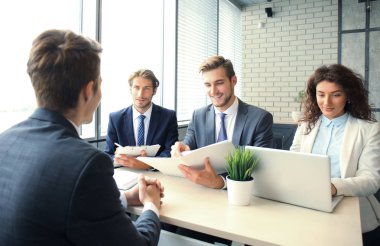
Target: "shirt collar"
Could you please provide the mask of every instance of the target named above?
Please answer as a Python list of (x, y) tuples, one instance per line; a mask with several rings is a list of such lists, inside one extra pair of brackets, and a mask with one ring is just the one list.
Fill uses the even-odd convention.
[[(144, 115), (147, 117), (145, 118), (150, 118), (152, 112), (153, 104), (152, 102), (151, 104), (147, 111), (145, 111), (142, 115)], [(141, 115), (141, 113), (136, 110), (134, 106), (132, 106), (133, 110), (133, 119), (136, 120), (139, 115)]]
[[(224, 113), (228, 115), (231, 115), (237, 112), (238, 110), (238, 99), (236, 96), (235, 99), (232, 105), (227, 109), (222, 113)], [(217, 114), (221, 113), (214, 105), (214, 110), (216, 115)]]
[(66, 118), (74, 127), (78, 134), (79, 137), (80, 135), (80, 127), (75, 124), (74, 122), (69, 119)]
[(348, 119), (348, 113), (346, 113), (338, 117), (331, 120), (329, 120), (326, 116), (322, 115), (322, 125), (324, 126), (328, 126), (332, 123), (334, 126), (338, 126), (342, 125), (346, 123)]

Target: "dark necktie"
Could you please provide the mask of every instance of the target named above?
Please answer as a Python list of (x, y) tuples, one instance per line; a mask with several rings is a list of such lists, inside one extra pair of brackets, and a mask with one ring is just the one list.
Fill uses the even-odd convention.
[(145, 136), (144, 127), (144, 122), (145, 116), (143, 115), (139, 115), (141, 116), (138, 116), (139, 123), (138, 124), (138, 128), (137, 145), (139, 146), (144, 145), (144, 134)]
[(217, 142), (218, 142), (222, 141), (227, 140), (227, 135), (225, 126), (224, 121), (224, 119), (226, 115), (225, 113), (219, 113), (220, 121), (220, 127), (219, 136), (218, 134)]

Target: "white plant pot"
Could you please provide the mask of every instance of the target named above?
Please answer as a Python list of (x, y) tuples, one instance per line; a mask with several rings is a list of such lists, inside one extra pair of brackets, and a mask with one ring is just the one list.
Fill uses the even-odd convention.
[(254, 181), (253, 179), (249, 181), (239, 181), (231, 180), (227, 175), (227, 186), (228, 200), (230, 204), (235, 205), (249, 205), (251, 201), (252, 197), (253, 185)]

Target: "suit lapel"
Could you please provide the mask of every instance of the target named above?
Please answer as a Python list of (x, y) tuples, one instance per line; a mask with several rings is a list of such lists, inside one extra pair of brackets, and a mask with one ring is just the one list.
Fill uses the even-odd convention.
[(206, 112), (205, 126), (205, 131), (206, 137), (205, 135), (206, 143), (205, 145), (209, 145), (214, 143), (216, 142), (215, 133), (215, 113), (214, 109), (212, 105), (211, 104)]
[(243, 130), (247, 120), (247, 111), (248, 113), (247, 105), (238, 99), (238, 109), (236, 118), (235, 123), (232, 139), (232, 143), (236, 146), (240, 145), (240, 140), (242, 136)]
[(305, 152), (310, 153), (312, 152), (312, 148), (316, 137), (319, 130), (319, 129), (321, 122), (321, 116), (317, 121), (314, 127), (309, 134), (309, 136), (305, 137), (304, 140), (305, 142), (302, 149), (301, 148), (301, 152)]
[(161, 111), (159, 107), (153, 104), (153, 106), (149, 124), (149, 126), (146, 143), (147, 145), (151, 145), (152, 143), (153, 138), (159, 123), (161, 120)]
[(340, 159), (341, 177), (344, 178), (346, 177), (347, 167), (350, 162), (352, 154), (355, 152), (355, 144), (358, 140), (358, 135), (359, 127), (357, 123), (356, 125), (356, 120), (350, 114), (346, 124), (342, 141), (340, 155)]
[(124, 121), (127, 123), (123, 126), (121, 126), (125, 131), (126, 132), (126, 136), (132, 136), (132, 137), (128, 139), (131, 139), (131, 141), (129, 144), (129, 146), (135, 146), (136, 144), (134, 133), (133, 122), (133, 108), (132, 110), (133, 105), (129, 107), (128, 107), (126, 111), (125, 117)]

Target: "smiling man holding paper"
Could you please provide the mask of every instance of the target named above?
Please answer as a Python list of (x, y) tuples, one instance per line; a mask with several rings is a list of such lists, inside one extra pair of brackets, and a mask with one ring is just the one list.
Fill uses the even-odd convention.
[[(212, 104), (194, 111), (193, 115), (188, 127), (187, 133), (183, 142), (177, 142), (172, 147), (172, 156), (180, 156), (183, 151), (196, 149), (225, 140), (231, 141), (235, 146), (242, 145), (265, 147), (272, 147), (273, 135), (272, 129), (273, 119), (272, 115), (268, 112), (255, 106), (247, 104), (242, 101), (235, 95), (234, 90), (237, 80), (231, 61), (221, 56), (212, 56), (207, 59), (201, 64), (200, 68), (206, 92), (210, 99)], [(207, 158), (204, 163), (206, 168), (200, 170), (189, 167), (185, 165), (180, 165), (179, 167), (185, 177), (198, 184), (213, 188), (221, 188), (225, 187), (224, 177), (217, 174)]]
[[(128, 80), (133, 101), (133, 105), (118, 111), (110, 114), (107, 134), (106, 139), (106, 147), (105, 152), (115, 159), (115, 162), (123, 166), (139, 169), (147, 169), (151, 167), (143, 162), (136, 159), (136, 155), (131, 155), (128, 151), (128, 147), (136, 146), (155, 145), (161, 145), (155, 156), (166, 157), (170, 157), (170, 148), (178, 139), (178, 125), (175, 111), (161, 107), (152, 103), (152, 99), (159, 85), (159, 81), (151, 70), (145, 69), (140, 69), (130, 75)], [(143, 150), (139, 156), (147, 156), (147, 152)], [(119, 148), (116, 150), (116, 143), (127, 148)]]

